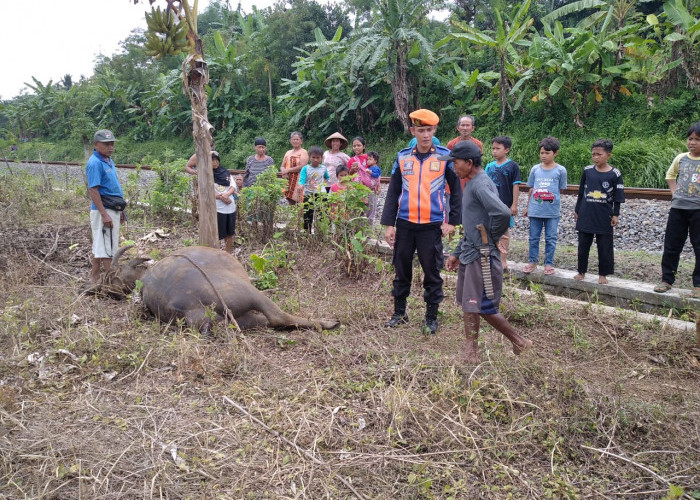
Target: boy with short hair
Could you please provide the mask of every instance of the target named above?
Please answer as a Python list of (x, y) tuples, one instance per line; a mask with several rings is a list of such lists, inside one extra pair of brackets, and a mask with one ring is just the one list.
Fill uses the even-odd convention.
[(578, 274), (574, 276), (575, 280), (582, 281), (587, 271), (589, 254), (594, 235), (597, 243), (599, 262), (599, 284), (608, 284), (607, 276), (614, 272), (613, 228), (617, 226), (621, 203), (625, 201), (623, 181), (620, 171), (607, 164), (613, 149), (613, 142), (607, 139), (595, 140), (592, 146), (592, 155), (593, 165), (587, 166), (582, 173), (574, 216), (578, 233)]
[[(464, 236), (446, 263), (447, 270), (459, 271), (456, 289), (456, 302), (462, 307), (466, 341), (466, 361), (471, 364), (479, 362), (478, 343), (481, 318), (511, 341), (513, 352), (518, 355), (532, 347), (532, 342), (518, 333), (499, 310), (503, 275), (500, 259), (500, 240), (508, 229), (511, 210), (500, 200), (495, 186), (481, 168), (481, 153), (476, 145), (468, 141), (461, 141), (452, 150), (449, 155), (439, 156), (440, 160), (453, 162), (453, 169), (459, 177), (468, 179), (462, 199), (462, 220)], [(488, 241), (484, 245), (484, 236)]]
[(313, 146), (308, 149), (309, 157), (309, 163), (300, 170), (299, 184), (304, 190), (303, 200), (304, 206), (304, 229), (311, 233), (313, 223), (315, 208), (320, 202), (325, 193), (325, 181), (329, 181), (330, 177), (326, 167), (322, 164), (323, 150), (320, 146)]
[[(499, 136), (492, 139), (492, 153), (494, 160), (487, 165), (485, 170), (487, 174), (496, 186), (500, 200), (509, 207), (511, 214), (509, 227), (514, 227), (514, 217), (518, 212), (519, 187), (521, 183), (521, 175), (519, 165), (508, 157), (512, 144), (511, 138), (507, 136)], [(507, 269), (507, 262), (506, 257), (509, 246), (509, 230), (501, 237), (501, 259), (503, 266), (503, 270)]]
[(693, 298), (700, 298), (700, 175), (700, 122), (696, 122), (690, 126), (687, 132), (687, 153), (682, 153), (676, 156), (666, 174), (666, 179), (672, 194), (671, 208), (669, 213), (664, 240), (664, 248), (661, 265), (662, 269), (662, 282), (653, 289), (658, 293), (664, 293), (671, 289), (675, 280), (681, 253), (688, 235), (695, 253), (695, 265), (692, 277), (693, 285)]
[(530, 273), (536, 269), (539, 261), (539, 242), (543, 228), (545, 233), (545, 265), (544, 274), (552, 276), (555, 272), (553, 262), (557, 241), (557, 234), (561, 208), (561, 190), (567, 187), (567, 172), (564, 167), (556, 163), (555, 159), (559, 152), (560, 144), (556, 137), (548, 136), (539, 142), (539, 147), (541, 163), (533, 167), (530, 172), (527, 183), (529, 187), (528, 198), (528, 205), (523, 214), (530, 218), (529, 245), (529, 263), (523, 268), (523, 272)]

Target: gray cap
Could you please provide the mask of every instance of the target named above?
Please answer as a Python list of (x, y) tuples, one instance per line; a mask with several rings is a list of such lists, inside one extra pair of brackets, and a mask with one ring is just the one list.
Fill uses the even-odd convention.
[(104, 129), (97, 131), (94, 135), (93, 142), (113, 142), (116, 140), (113, 133), (110, 130)]

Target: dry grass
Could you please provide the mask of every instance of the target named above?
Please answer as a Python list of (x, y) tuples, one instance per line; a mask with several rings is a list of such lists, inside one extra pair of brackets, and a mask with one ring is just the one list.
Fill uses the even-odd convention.
[[(507, 287), (503, 311), (535, 344), (536, 350), (520, 359), (513, 356), (504, 339), (487, 329), (483, 336), (483, 364), (467, 369), (459, 361), (462, 342), (460, 313), (448, 300), (442, 307), (440, 335), (432, 339), (419, 334), (423, 303), (417, 287), (409, 301), (411, 324), (391, 331), (382, 326), (390, 312), (390, 274), (369, 274), (357, 282), (343, 278), (330, 250), (311, 244), (289, 243), (287, 250), (296, 262), (293, 270), (280, 270), (280, 285), (271, 295), (286, 310), (307, 316), (338, 316), (344, 325), (336, 331), (255, 331), (240, 335), (220, 325), (208, 339), (178, 325), (161, 325), (145, 315), (138, 304), (79, 296), (83, 278), (87, 277), (88, 236), (78, 202), (54, 213), (56, 219), (76, 222), (59, 226), (25, 219), (2, 227), (0, 282), (0, 497), (53, 499), (166, 498), (463, 498), (662, 498), (672, 485), (684, 487), (686, 495), (700, 495), (700, 365), (690, 337), (625, 315), (601, 316), (592, 307), (565, 308)], [(161, 256), (193, 235), (182, 228), (173, 237), (155, 244)], [(240, 248), (241, 261), (260, 248), (250, 245)], [(133, 240), (156, 226), (132, 228)], [(453, 282), (447, 282), (446, 296), (454, 297)], [(146, 255), (154, 246), (141, 243)]]

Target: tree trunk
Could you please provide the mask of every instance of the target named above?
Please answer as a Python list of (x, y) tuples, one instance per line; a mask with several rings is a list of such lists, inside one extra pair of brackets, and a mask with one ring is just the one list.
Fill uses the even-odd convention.
[(273, 116), (273, 96), (272, 92), (271, 71), (270, 64), (269, 60), (266, 60), (266, 67), (268, 75), (268, 79), (269, 99), (269, 111), (270, 117), (272, 120)]
[(197, 180), (199, 199), (199, 239), (200, 245), (219, 249), (214, 184), (211, 157), (211, 134), (213, 127), (208, 121), (206, 85), (209, 79), (208, 67), (205, 61), (202, 41), (195, 34), (195, 53), (188, 56), (183, 64), (183, 76), (185, 89), (190, 98), (192, 108), (193, 126), (193, 134), (195, 145), (195, 152), (197, 159)]
[(394, 73), (394, 77), (391, 82), (391, 86), (393, 92), (395, 109), (398, 117), (402, 124), (404, 129), (404, 133), (408, 133), (410, 125), (408, 114), (408, 103), (407, 80), (406, 72), (407, 72), (405, 59), (406, 55), (406, 49), (400, 42), (395, 45), (397, 59)]
[(502, 123), (505, 119), (506, 104), (507, 102), (506, 85), (505, 58), (501, 55), (500, 81), (499, 86), (500, 84), (501, 109), (501, 115), (500, 120)]

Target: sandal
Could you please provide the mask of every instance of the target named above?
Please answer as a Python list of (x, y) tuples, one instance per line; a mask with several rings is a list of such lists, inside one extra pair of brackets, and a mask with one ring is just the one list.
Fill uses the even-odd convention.
[(546, 275), (554, 275), (556, 271), (554, 267), (552, 266), (545, 266), (544, 273)]
[(523, 272), (527, 274), (531, 273), (537, 268), (537, 264), (532, 262), (527, 264), (523, 267)]
[(653, 291), (657, 293), (663, 293), (667, 292), (672, 289), (672, 285), (665, 282), (663, 282), (658, 285), (654, 287)]

